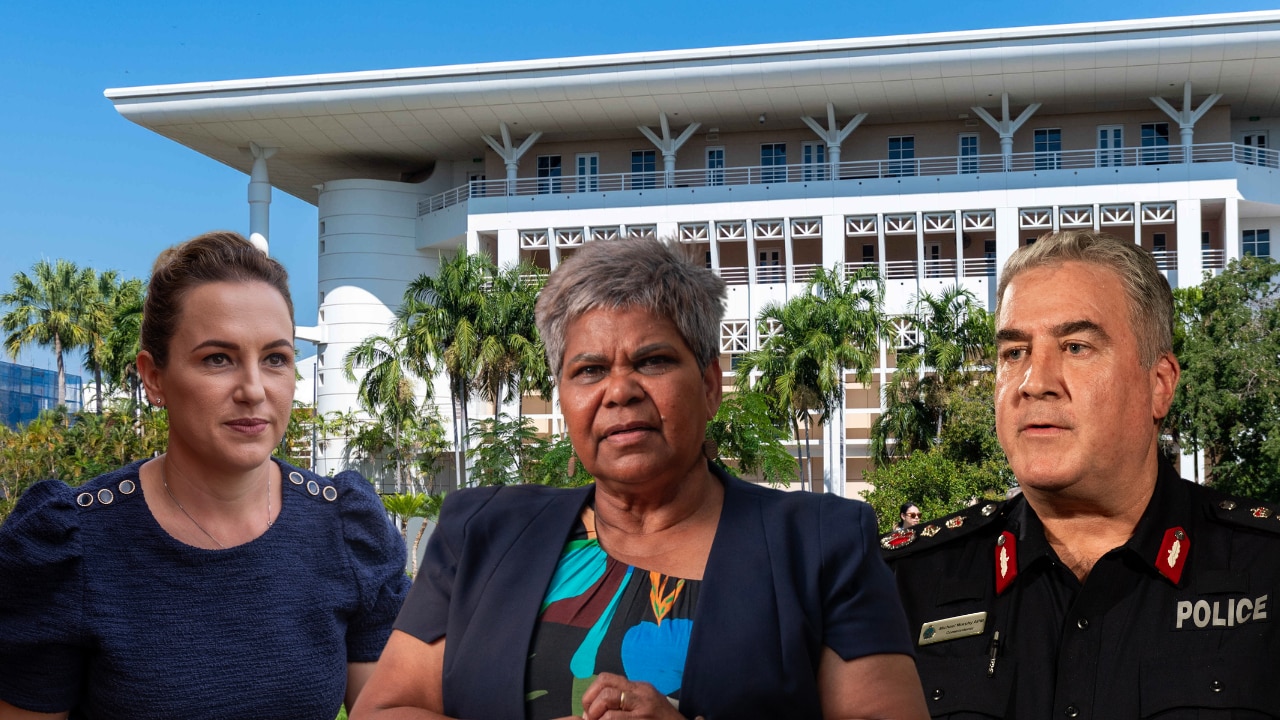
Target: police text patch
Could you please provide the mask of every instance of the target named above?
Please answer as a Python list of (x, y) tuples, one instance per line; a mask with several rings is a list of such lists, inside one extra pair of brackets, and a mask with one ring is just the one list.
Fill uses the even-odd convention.
[(1262, 595), (1254, 598), (1250, 597), (1193, 601), (1187, 600), (1178, 601), (1176, 605), (1175, 622), (1174, 630), (1195, 629), (1209, 629), (1229, 627), (1268, 620), (1269, 612), (1268, 603), (1270, 595)]

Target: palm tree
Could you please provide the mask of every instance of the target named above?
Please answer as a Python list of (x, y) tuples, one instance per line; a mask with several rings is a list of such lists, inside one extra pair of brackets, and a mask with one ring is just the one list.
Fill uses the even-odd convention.
[(429, 522), (434, 522), (438, 517), (444, 494), (429, 495), (424, 493), (404, 492), (396, 494), (385, 494), (380, 497), (386, 511), (395, 518), (403, 539), (407, 542), (408, 526), (412, 518), (421, 518), (422, 522), (410, 549), (411, 569), (410, 576), (416, 576), (420, 543)]
[(866, 381), (876, 363), (883, 322), (883, 287), (873, 269), (866, 269), (846, 278), (835, 268), (818, 270), (804, 293), (783, 304), (768, 304), (758, 315), (758, 330), (764, 339), (759, 348), (743, 355), (737, 370), (737, 383), (740, 388), (752, 387), (751, 378), (757, 372), (760, 377), (754, 389), (774, 398), (776, 411), (791, 423), (793, 437), (799, 438), (800, 422), (804, 422), (805, 438), (802, 456), (805, 472), (802, 482), (812, 488), (812, 457), (809, 433), (812, 417), (816, 414), (820, 420), (843, 419), (845, 376), (851, 370), (859, 380)]
[(96, 275), (93, 296), (86, 314), (86, 326), (90, 334), (85, 356), (85, 366), (93, 372), (98, 416), (104, 412), (104, 373), (107, 386), (121, 387), (126, 386), (130, 372), (136, 376), (136, 368), (132, 367), (138, 351), (138, 333), (141, 317), (142, 283), (139, 279), (120, 280), (117, 271), (111, 270)]
[(493, 278), (490, 292), (485, 295), (480, 320), (480, 346), (477, 359), (475, 389), (479, 395), (493, 403), (495, 418), (501, 414), (500, 403), (518, 401), (526, 393), (535, 392), (546, 401), (551, 397), (551, 378), (546, 362), (545, 350), (534, 322), (534, 310), (538, 293), (545, 282), (543, 270), (529, 264), (521, 264), (502, 271)]
[(34, 265), (32, 276), (20, 271), (12, 276), (12, 289), (0, 296), (0, 301), (11, 307), (0, 320), (0, 326), (8, 334), (4, 343), (8, 355), (15, 360), (24, 348), (33, 345), (52, 347), (57, 366), (57, 404), (66, 405), (65, 353), (88, 344), (91, 338), (86, 315), (91, 306), (95, 285), (94, 271), (88, 268), (80, 269), (70, 261), (59, 259), (53, 264), (41, 259)]
[(102, 368), (110, 387), (127, 391), (133, 409), (141, 407), (141, 383), (136, 364), (136, 360), (140, 347), (139, 343), (145, 290), (145, 284), (140, 279), (130, 279), (120, 283), (111, 299), (110, 322), (102, 339), (106, 349)]
[(458, 487), (464, 486), (464, 462), (468, 424), (467, 407), (471, 397), (473, 375), (478, 364), (483, 336), (481, 324), (486, 304), (486, 289), (495, 274), (495, 267), (486, 254), (471, 255), (460, 252), (441, 266), (436, 276), (422, 275), (408, 285), (398, 317), (405, 327), (407, 352), (426, 367), (428, 358), (438, 358), (440, 363), (430, 363), (434, 370), (443, 370), (448, 378), (452, 402), (456, 468)]
[(994, 317), (980, 306), (971, 292), (957, 285), (945, 288), (938, 296), (922, 291), (913, 303), (911, 315), (901, 319), (918, 339), (912, 346), (899, 351), (896, 370), (886, 389), (886, 410), (873, 424), (871, 435), (871, 453), (877, 465), (884, 465), (895, 457), (903, 457), (914, 451), (926, 449), (941, 439), (948, 398), (959, 389), (974, 382), (976, 373), (989, 371), (994, 357)]
[(349, 381), (356, 381), (356, 369), (365, 370), (358, 380), (357, 395), (363, 408), (391, 429), (395, 449), (397, 486), (403, 491), (408, 484), (400, 446), (400, 439), (405, 426), (413, 421), (419, 407), (414, 381), (424, 375), (420, 357), (412, 355), (408, 352), (403, 323), (398, 319), (392, 323), (390, 336), (370, 336), (351, 349), (344, 357), (344, 374)]
[(884, 286), (875, 268), (865, 268), (845, 277), (837, 266), (828, 271), (819, 267), (808, 286), (809, 294), (814, 297), (818, 322), (835, 340), (828, 363), (834, 367), (836, 376), (826, 399), (822, 421), (830, 427), (836, 464), (830, 470), (834, 481), (831, 490), (843, 495), (845, 475), (845, 378), (851, 372), (858, 383), (868, 383), (872, 369), (879, 365), (879, 344), (885, 335)]

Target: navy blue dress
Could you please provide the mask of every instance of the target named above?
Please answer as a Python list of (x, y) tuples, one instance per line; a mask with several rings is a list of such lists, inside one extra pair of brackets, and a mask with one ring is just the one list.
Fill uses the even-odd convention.
[(304, 718), (332, 720), (344, 697), (347, 663), (377, 660), (408, 587), (404, 544), (369, 483), (352, 471), (328, 479), (282, 464), (282, 507), (275, 523), (259, 539), (225, 550), (203, 550), (180, 543), (159, 526), (148, 508), (138, 483), (139, 461), (73, 489), (58, 481), (39, 482), (27, 491), (0, 530), (0, 700), (39, 713), (71, 711), (71, 718)]

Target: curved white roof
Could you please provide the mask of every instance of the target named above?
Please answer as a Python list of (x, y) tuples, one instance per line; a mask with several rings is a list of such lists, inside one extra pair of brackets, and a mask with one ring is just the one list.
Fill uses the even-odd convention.
[(543, 141), (638, 137), (637, 125), (656, 125), (659, 112), (666, 112), (677, 127), (696, 121), (726, 132), (756, 126), (762, 112), (775, 128), (801, 127), (801, 116), (825, 117), (825, 105), (832, 102), (842, 120), (859, 112), (870, 113), (865, 125), (951, 119), (977, 105), (995, 109), (1007, 91), (1015, 108), (1039, 101), (1042, 114), (1151, 108), (1148, 96), (1161, 95), (1180, 105), (1183, 82), (1191, 80), (1197, 99), (1216, 91), (1235, 117), (1280, 115), (1280, 10), (1173, 18), (730, 47), (112, 89), (105, 93), (125, 118), (244, 172), (251, 166), (248, 143), (280, 148), (270, 164), (271, 184), (308, 201), (316, 200), (315, 184), (342, 178), (396, 179), (422, 171), (441, 158), (467, 159), (484, 154), (483, 134), (496, 134), (500, 122), (508, 123), (517, 137), (542, 130)]

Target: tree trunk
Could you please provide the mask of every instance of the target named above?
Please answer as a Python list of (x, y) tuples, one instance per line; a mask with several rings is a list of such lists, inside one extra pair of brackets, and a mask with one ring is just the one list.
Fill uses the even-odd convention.
[(62, 406), (66, 406), (66, 382), (64, 361), (62, 344), (59, 337), (55, 333), (54, 338), (54, 348), (57, 370), (57, 405)]
[(94, 371), (95, 377), (95, 395), (97, 399), (97, 413), (100, 417), (103, 413), (102, 371), (100, 367), (95, 367)]
[(415, 577), (418, 569), (418, 564), (419, 546), (425, 532), (428, 520), (424, 517), (417, 533), (414, 541), (412, 545), (411, 556), (411, 574)]
[[(461, 458), (465, 464), (467, 452), (469, 449), (469, 444), (467, 440), (467, 434), (469, 430), (468, 404), (463, 390), (465, 390), (465, 378), (459, 378), (459, 394), (461, 410), (462, 429), (463, 431), (460, 436), (462, 444)], [(465, 477), (467, 485), (470, 486), (471, 479), (468, 473)]]
[(458, 489), (465, 487), (464, 482), (462, 456), (462, 434), (460, 431), (460, 411), (459, 411), (460, 399), (457, 390), (456, 382), (451, 381), (452, 408), (453, 414), (453, 427), (455, 434), (455, 470), (456, 480), (455, 487)]
[(801, 491), (805, 490), (808, 470), (804, 462), (804, 450), (803, 446), (799, 444), (800, 435), (798, 419), (795, 415), (792, 416), (793, 436), (797, 443), (798, 466), (800, 469), (800, 475)]
[(398, 493), (406, 493), (404, 473), (404, 466), (402, 449), (402, 429), (398, 422), (394, 433), (395, 445), (396, 468), (397, 490)]
[(808, 415), (806, 413), (805, 424), (805, 448), (806, 462), (808, 481), (808, 489), (813, 492), (814, 489), (813, 484), (812, 455), (810, 433), (810, 424)]

